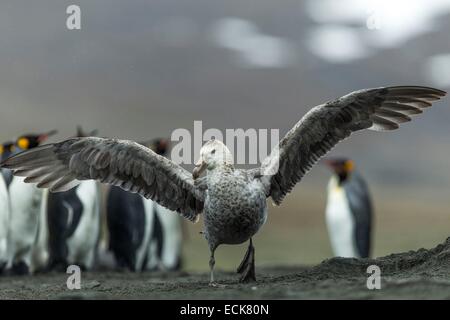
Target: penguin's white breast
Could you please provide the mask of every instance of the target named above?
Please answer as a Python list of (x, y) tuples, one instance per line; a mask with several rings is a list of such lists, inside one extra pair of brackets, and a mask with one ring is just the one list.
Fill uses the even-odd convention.
[(2, 174), (0, 173), (0, 265), (6, 261), (7, 257), (7, 238), (9, 219), (9, 199), (7, 187)]
[(83, 208), (79, 222), (71, 238), (68, 239), (69, 251), (70, 255), (85, 253), (89, 252), (96, 243), (99, 235), (100, 222), (98, 206), (99, 204), (99, 195), (96, 182), (92, 180), (88, 180), (80, 183), (80, 184), (76, 190), (76, 194), (82, 204)]
[(326, 212), (326, 220), (329, 234), (334, 254), (341, 257), (357, 257), (357, 254), (354, 239), (354, 232), (355, 224), (344, 188), (338, 186), (335, 181), (331, 181), (328, 190), (328, 198)]
[(25, 183), (23, 177), (14, 177), (9, 186), (10, 210), (10, 232), (14, 232), (18, 238), (27, 237), (34, 237), (33, 233), (37, 227), (43, 192), (41, 189), (37, 189), (34, 185)]

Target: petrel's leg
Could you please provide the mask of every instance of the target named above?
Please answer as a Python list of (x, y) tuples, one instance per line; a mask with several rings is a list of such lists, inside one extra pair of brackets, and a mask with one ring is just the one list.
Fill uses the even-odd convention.
[(214, 269), (215, 261), (214, 254), (217, 247), (217, 245), (213, 246), (210, 246), (210, 250), (211, 254), (209, 262), (210, 270), (210, 279), (209, 286), (220, 288), (224, 288), (227, 286), (225, 285), (216, 283), (215, 281), (214, 274)]
[(220, 287), (216, 282), (215, 284), (214, 274), (214, 270), (215, 260), (214, 256), (217, 246), (216, 244), (212, 244), (210, 243), (209, 245), (211, 254), (209, 262), (210, 272), (210, 281), (209, 285), (212, 286), (216, 287)]
[(212, 251), (211, 254), (209, 262), (210, 272), (210, 285), (213, 285), (215, 283), (214, 280), (214, 266), (215, 264), (214, 251)]
[(240, 282), (249, 282), (256, 281), (255, 270), (255, 251), (254, 247), (252, 243), (252, 238), (250, 238), (249, 245), (246, 253), (242, 261), (237, 270), (238, 273), (242, 274), (241, 279), (240, 277)]

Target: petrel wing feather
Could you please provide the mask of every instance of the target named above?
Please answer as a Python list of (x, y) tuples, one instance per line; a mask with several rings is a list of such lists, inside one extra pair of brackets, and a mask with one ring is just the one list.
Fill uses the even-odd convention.
[(203, 208), (204, 198), (204, 191), (196, 187), (200, 182), (195, 184), (191, 174), (180, 166), (168, 159), (137, 143), (131, 141), (93, 137), (79, 137), (70, 139), (57, 143), (45, 145), (18, 154), (4, 161), (0, 167), (12, 169), (15, 174), (26, 177), (25, 181), (37, 183), (38, 187), (48, 188), (53, 192), (65, 191), (73, 187), (82, 180), (94, 179), (107, 184), (118, 186), (130, 192), (138, 193), (147, 198), (155, 201), (167, 208), (178, 212), (189, 220), (196, 221)]
[(410, 121), (412, 116), (421, 113), (435, 101), (443, 97), (447, 92), (432, 88), (417, 86), (397, 86), (395, 87), (385, 87), (356, 91), (330, 102), (312, 108), (286, 135), (263, 162), (260, 168), (252, 169), (251, 173), (263, 182), (266, 189), (266, 195), (271, 197), (277, 206), (318, 160), (334, 147), (339, 142), (348, 137), (354, 132), (365, 129), (380, 131), (396, 130), (401, 123)]

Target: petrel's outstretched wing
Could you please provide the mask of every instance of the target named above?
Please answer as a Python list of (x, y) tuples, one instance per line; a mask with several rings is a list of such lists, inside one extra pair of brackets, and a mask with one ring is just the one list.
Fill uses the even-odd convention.
[(289, 131), (279, 144), (265, 160), (260, 168), (252, 170), (252, 174), (259, 177), (266, 187), (267, 195), (271, 197), (276, 204), (280, 204), (285, 196), (314, 164), (340, 141), (350, 136), (353, 132), (364, 129), (379, 131), (394, 130), (398, 128), (400, 123), (411, 121), (411, 116), (422, 113), (425, 108), (430, 107), (432, 102), (443, 97), (446, 93), (438, 89), (416, 86), (398, 86), (362, 90), (353, 92), (336, 100), (314, 107)]
[(177, 164), (141, 145), (131, 141), (90, 137), (68, 139), (58, 143), (44, 145), (18, 154), (4, 161), (0, 166), (14, 170), (15, 175), (26, 177), (25, 182), (37, 183), (37, 187), (48, 188), (54, 192), (65, 191), (75, 186), (82, 180), (94, 179), (102, 182), (120, 187), (128, 191), (138, 193), (157, 202), (168, 209), (177, 211), (190, 220), (195, 221), (203, 209), (204, 193), (196, 187), (191, 174)]

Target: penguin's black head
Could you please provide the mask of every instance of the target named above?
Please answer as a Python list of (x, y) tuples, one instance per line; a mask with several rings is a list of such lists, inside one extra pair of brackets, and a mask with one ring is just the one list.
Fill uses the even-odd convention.
[(140, 144), (145, 146), (149, 148), (159, 155), (163, 155), (164, 157), (167, 153), (169, 148), (170, 143), (168, 139), (164, 138), (155, 138), (155, 139), (148, 141), (144, 142), (140, 142)]
[(349, 177), (353, 171), (354, 169), (354, 162), (351, 160), (347, 158), (330, 158), (325, 160), (325, 164), (338, 176), (340, 184), (344, 183)]
[(0, 157), (2, 161), (6, 159), (12, 155), (15, 150), (15, 144), (11, 140), (0, 145)]
[(167, 139), (163, 138), (158, 138), (154, 140), (153, 141), (153, 148), (155, 151), (157, 153), (161, 155), (166, 155), (169, 146), (169, 142)]
[(96, 129), (93, 130), (89, 132), (85, 132), (81, 126), (79, 124), (77, 127), (77, 132), (76, 137), (83, 137), (96, 136), (98, 134), (98, 130)]
[(28, 150), (34, 148), (38, 146), (44, 142), (51, 136), (57, 133), (56, 129), (51, 131), (46, 133), (36, 134), (26, 134), (21, 136), (17, 139), (15, 144), (19, 149), (24, 150)]

